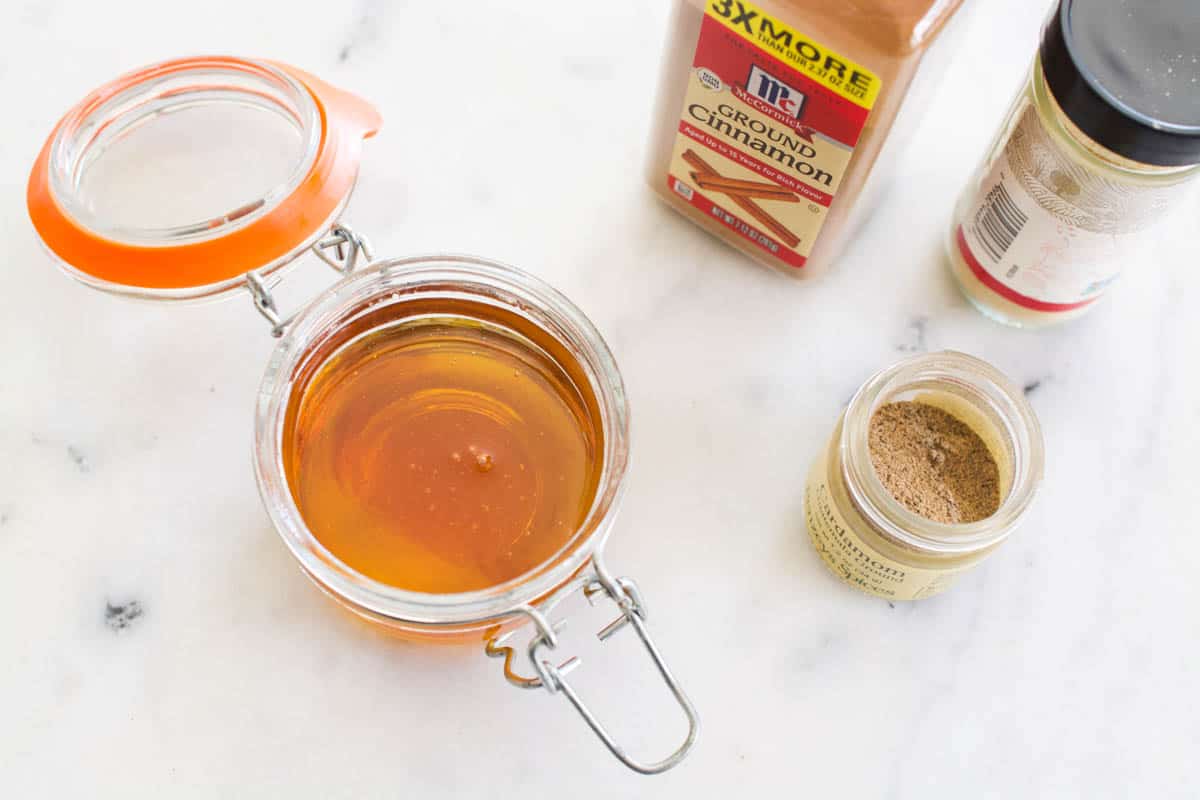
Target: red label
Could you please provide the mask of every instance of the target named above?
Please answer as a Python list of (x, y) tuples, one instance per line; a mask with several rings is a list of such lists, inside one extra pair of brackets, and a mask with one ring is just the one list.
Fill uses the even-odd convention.
[[(878, 79), (864, 68), (827, 50), (748, 3), (736, 4), (758, 21), (758, 27), (748, 30), (722, 15), (723, 3), (713, 3), (702, 23), (668, 174), (668, 187), (694, 207), (789, 267), (803, 267), (825, 221), (878, 91)], [(871, 87), (855, 103), (854, 94), (864, 81)]]
[(1068, 303), (1055, 303), (1039, 300), (1020, 293), (998, 280), (984, 268), (967, 243), (961, 224), (956, 231), (956, 242), (964, 261), (973, 274), (984, 284), (1009, 301), (1026, 308), (1046, 312), (1059, 312), (1077, 309), (1094, 302), (1099, 297)]
[[(793, 117), (793, 123), (817, 131), (850, 147), (856, 145), (869, 113), (868, 109), (837, 94), (767, 52), (735, 35), (710, 16), (703, 21), (693, 66), (705, 68), (715, 73), (738, 93), (757, 98), (759, 86), (749, 86), (752, 65), (756, 65), (771, 78), (791, 89), (797, 90), (805, 95), (799, 117)], [(775, 110), (764, 98), (764, 105)]]

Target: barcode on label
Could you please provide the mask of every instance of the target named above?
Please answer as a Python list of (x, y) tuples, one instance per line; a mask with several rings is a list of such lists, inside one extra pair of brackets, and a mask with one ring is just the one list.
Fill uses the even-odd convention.
[(984, 247), (995, 261), (1000, 261), (1028, 220), (1027, 216), (1013, 201), (1004, 183), (997, 183), (985, 196), (984, 201), (976, 215), (975, 228), (977, 235)]

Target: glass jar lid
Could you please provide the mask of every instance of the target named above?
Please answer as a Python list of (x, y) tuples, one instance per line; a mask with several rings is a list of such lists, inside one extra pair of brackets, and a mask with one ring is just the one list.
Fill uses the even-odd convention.
[(381, 118), (370, 104), (293, 67), (271, 62), (229, 57), (193, 57), (162, 62), (125, 75), (93, 91), (66, 114), (48, 138), (31, 172), (26, 199), (31, 219), (45, 245), (69, 274), (97, 289), (152, 298), (181, 299), (208, 296), (240, 286), (251, 269), (267, 276), (289, 262), (327, 232), (350, 196), (357, 174), (362, 140), (379, 130)]

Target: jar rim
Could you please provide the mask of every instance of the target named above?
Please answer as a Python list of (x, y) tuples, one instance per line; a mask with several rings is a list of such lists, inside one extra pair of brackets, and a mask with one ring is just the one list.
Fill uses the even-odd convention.
[[(839, 445), (843, 475), (849, 495), (865, 518), (884, 535), (907, 546), (927, 552), (957, 554), (981, 551), (1005, 539), (1027, 510), (1041, 481), (1044, 467), (1044, 448), (1040, 425), (1022, 390), (991, 364), (961, 352), (947, 350), (913, 356), (886, 367), (867, 380), (850, 401), (845, 413)], [(1012, 480), (996, 511), (986, 518), (969, 523), (943, 523), (918, 515), (896, 500), (877, 475), (870, 458), (867, 433), (874, 410), (905, 389), (939, 383), (955, 387), (962, 396), (997, 423), (996, 432), (1004, 438), (1012, 459)]]
[[(382, 123), (377, 111), (365, 101), (287, 64), (228, 56), (200, 56), (160, 62), (116, 78), (89, 93), (58, 122), (35, 159), (26, 190), (27, 211), (43, 245), (66, 274), (95, 289), (144, 299), (182, 301), (211, 298), (245, 285), (247, 272), (256, 271), (260, 278), (277, 273), (324, 236), (346, 204), (358, 174), (362, 140), (374, 136)], [(119, 143), (119, 158), (141, 157), (146, 141), (125, 140), (126, 134), (191, 108), (217, 108), (220, 113), (249, 106), (257, 113), (246, 127), (227, 120), (212, 149), (190, 147), (189, 119), (156, 133), (152, 152), (164, 157), (178, 155), (187, 169), (150, 169), (156, 180), (148, 183), (136, 176), (114, 180), (121, 170), (94, 175), (106, 201), (93, 210), (95, 185), (89, 183), (92, 167)], [(252, 158), (289, 128), (296, 128), (298, 145), (279, 149), (280, 159), (240, 183), (208, 178), (208, 162), (233, 166), (240, 157)], [(215, 194), (158, 219), (137, 209), (164, 192), (163, 182), (183, 196), (198, 179)], [(252, 120), (267, 119), (257, 111), (286, 120), (261, 127)]]
[[(166, 246), (219, 238), (250, 224), (275, 208), (299, 186), (316, 160), (323, 127), (320, 111), (309, 90), (285, 71), (265, 61), (231, 57), (199, 57), (163, 61), (126, 74), (93, 91), (64, 117), (54, 135), (50, 151), (50, 185), (53, 196), (82, 227), (104, 237), (135, 245)], [(160, 227), (134, 227), (106, 222), (78, 196), (78, 183), (84, 169), (114, 137), (120, 137), (126, 129), (140, 126), (145, 120), (196, 104), (193, 94), (203, 94), (205, 104), (254, 105), (278, 111), (280, 117), (291, 122), (299, 135), (298, 150), (286, 176), (259, 197), (245, 197), (223, 215)]]
[[(380, 260), (340, 281), (320, 295), (298, 315), (273, 353), (260, 386), (256, 411), (254, 465), (260, 493), (275, 527), (305, 572), (324, 589), (351, 606), (395, 621), (428, 625), (459, 625), (502, 617), (552, 591), (585, 565), (604, 545), (623, 495), (629, 455), (629, 418), (624, 385), (610, 349), (589, 319), (565, 296), (535, 276), (511, 266), (479, 257), (456, 255), (431, 255)], [(353, 310), (439, 296), (486, 298), (522, 315), (569, 349), (587, 377), (600, 410), (604, 448), (600, 476), (590, 509), (572, 537), (552, 556), (519, 576), (485, 589), (454, 593), (425, 593), (398, 588), (365, 576), (334, 556), (307, 527), (291, 492), (283, 462), (284, 423), (289, 401), (298, 387), (294, 379), (323, 338), (337, 331)]]

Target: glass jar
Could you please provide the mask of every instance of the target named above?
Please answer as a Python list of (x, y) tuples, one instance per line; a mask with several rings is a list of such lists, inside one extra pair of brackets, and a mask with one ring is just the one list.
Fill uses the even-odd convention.
[[(1043, 442), (1037, 420), (1022, 391), (991, 365), (962, 353), (948, 351), (915, 356), (892, 365), (867, 380), (851, 400), (810, 471), (805, 492), (805, 525), (819, 555), (836, 577), (860, 590), (889, 599), (912, 600), (928, 597), (943, 591), (964, 571), (978, 563), (1007, 538), (1025, 514), (1043, 477)], [(872, 416), (883, 404), (909, 399), (938, 407), (964, 422), (981, 437), (1000, 470), (1000, 506), (991, 516), (975, 522), (958, 524), (939, 523), (912, 512), (895, 499), (875, 473), (868, 446), (868, 430)]]
[[(306, 307), (292, 322), (270, 358), (258, 396), (255, 431), (255, 469), (264, 504), (287, 545), (310, 579), (346, 608), (393, 631), (428, 639), (474, 636), (522, 621), (521, 608), (561, 588), (600, 551), (611, 529), (623, 493), (629, 454), (629, 416), (623, 384), (613, 357), (594, 326), (567, 298), (531, 275), (491, 261), (463, 256), (435, 256), (382, 260), (336, 284)], [(579, 367), (600, 409), (603, 449), (600, 480), (590, 512), (566, 545), (550, 560), (511, 581), (478, 592), (434, 594), (412, 592), (381, 584), (353, 571), (325, 549), (305, 524), (288, 483), (283, 454), (289, 411), (310, 377), (347, 342), (426, 311), (439, 300), (469, 299), (500, 307), (552, 335)]]
[(1200, 169), (1200, 104), (1196, 100), (1200, 68), (1191, 52), (1177, 52), (1176, 42), (1193, 42), (1200, 34), (1200, 6), (1190, 0), (1170, 0), (1127, 14), (1123, 5), (1063, 1), (1051, 16), (1029, 75), (982, 162), (959, 198), (946, 242), (950, 270), (966, 298), (985, 315), (1013, 327), (1034, 328), (1070, 320), (1088, 312), (1127, 266), (1144, 263), (1153, 243), (1153, 230), (1182, 204)]
[[(318, 588), (360, 618), (403, 636), (429, 642), (483, 642), (486, 655), (504, 659), (504, 675), (512, 685), (563, 694), (615, 756), (635, 772), (660, 773), (681, 762), (697, 740), (698, 715), (649, 636), (644, 602), (633, 580), (611, 574), (601, 556), (624, 490), (629, 454), (629, 414), (622, 380), (612, 355), (592, 323), (565, 297), (528, 273), (477, 257), (437, 256), (379, 260), (358, 271), (374, 255), (365, 237), (338, 222), (357, 178), (361, 142), (380, 128), (380, 117), (370, 104), (291, 66), (240, 58), (202, 57), (163, 62), (121, 77), (89, 94), (58, 123), (34, 164), (27, 193), (30, 217), (47, 250), (68, 274), (95, 289), (152, 300), (182, 300), (229, 296), (245, 289), (279, 341), (268, 363), (256, 406), (254, 465), (264, 505), (288, 549)], [(602, 441), (598, 485), (583, 519), (556, 553), (516, 577), (476, 591), (437, 594), (410, 591), (379, 582), (349, 567), (321, 544), (300, 515), (285, 466), (284, 442), (291, 410), (315, 371), (357, 339), (396, 323), (459, 308), (464, 300), (510, 321), (511, 334), (533, 341), (598, 409)], [(549, 655), (559, 646), (557, 606), (576, 593), (613, 602), (618, 616), (598, 634), (603, 641), (626, 626), (634, 629), (688, 721), (687, 737), (669, 757), (651, 763), (626, 755), (565, 678), (578, 661)], [(286, 267), (310, 251), (342, 277), (296, 315), (283, 314), (271, 293)], [(510, 640), (519, 627), (532, 633), (522, 671)]]

